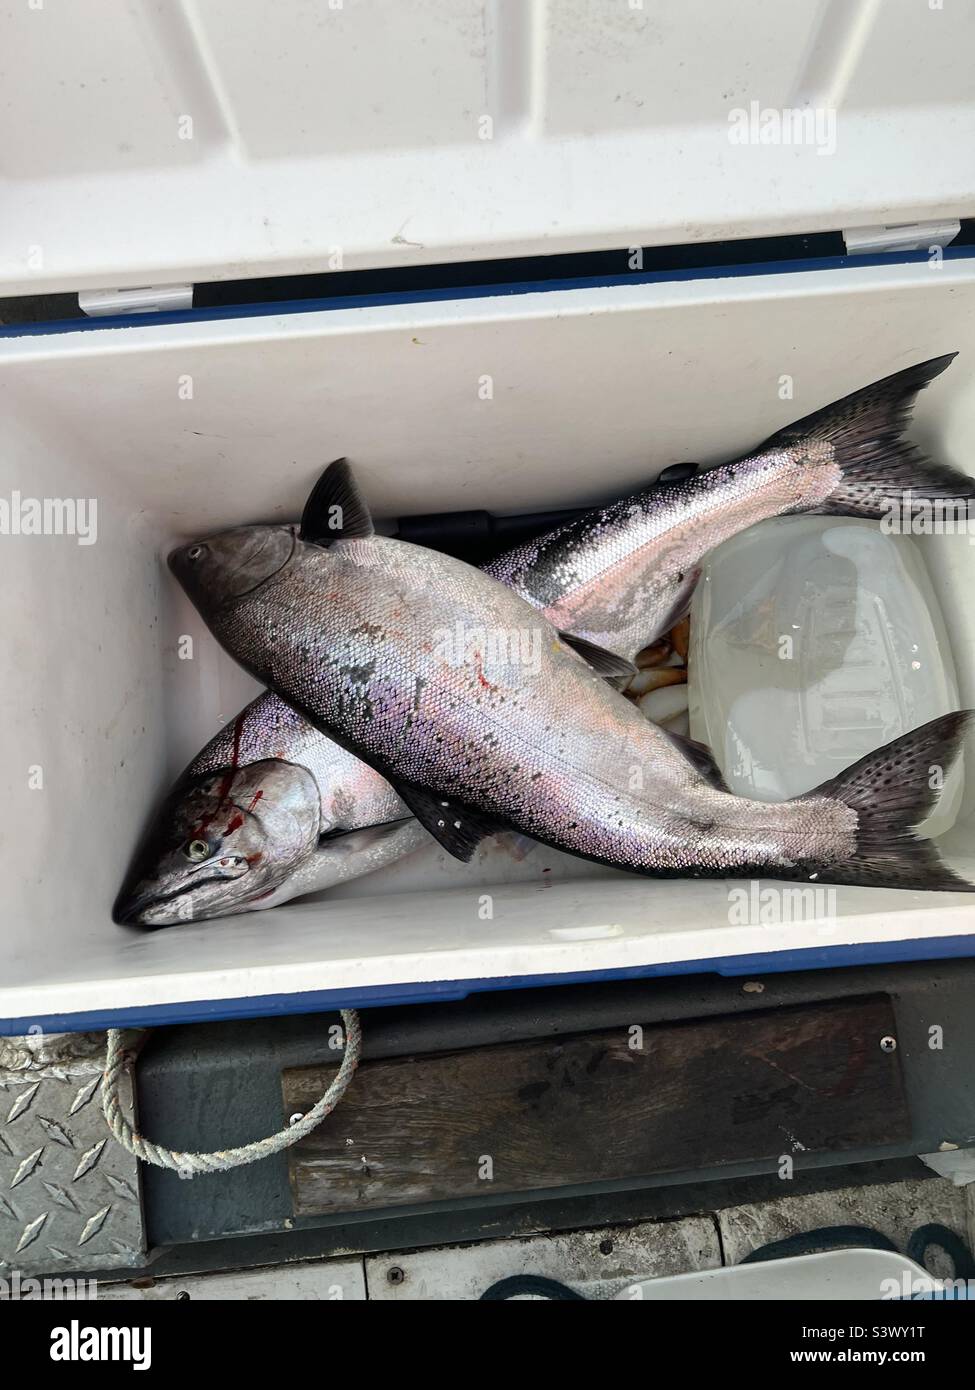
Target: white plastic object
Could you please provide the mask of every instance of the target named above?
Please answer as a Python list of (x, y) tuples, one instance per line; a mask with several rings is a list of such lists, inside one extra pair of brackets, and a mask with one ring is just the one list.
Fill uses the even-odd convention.
[(90, 317), (115, 316), (126, 314), (188, 310), (192, 307), (193, 291), (191, 285), (166, 285), (162, 286), (144, 286), (132, 288), (81, 291), (78, 296), (79, 308)]
[(933, 222), (917, 222), (905, 225), (891, 226), (863, 227), (844, 231), (844, 242), (848, 254), (874, 254), (895, 251), (928, 251), (949, 246), (960, 233), (961, 225), (958, 218)]
[(664, 724), (682, 714), (688, 707), (688, 692), (686, 682), (679, 684), (665, 686), (642, 695), (637, 702), (640, 709), (647, 719), (653, 722)]
[[(0, 536), (0, 625), (5, 663), (0, 688), (0, 1029), (82, 1027), (320, 1008), (320, 992), (342, 992), (346, 1005), (375, 1004), (396, 991), (420, 999), (463, 992), (469, 982), (547, 979), (708, 963), (757, 972), (753, 957), (830, 961), (830, 952), (938, 954), (944, 939), (975, 933), (974, 896), (840, 887), (827, 920), (731, 923), (727, 881), (639, 879), (539, 848), (519, 858), (493, 839), (469, 866), (433, 847), (329, 895), (262, 912), (147, 933), (115, 926), (109, 911), (139, 834), (173, 776), (255, 689), (205, 630), (162, 561), (172, 544), (252, 519), (296, 518), (326, 459), (348, 455), (377, 518), (480, 506), (500, 512), (595, 504), (623, 494), (687, 457), (709, 465), (740, 454), (792, 420), (908, 364), (957, 348), (959, 359), (919, 397), (914, 434), (932, 454), (970, 472), (975, 458), (975, 263), (957, 260), (941, 266), (876, 266), (663, 284), (638, 284), (209, 322), (162, 323), (34, 337), (0, 337), (0, 495), (97, 499), (97, 542), (79, 546), (74, 536)], [(953, 646), (961, 705), (975, 706), (975, 548), (961, 535), (918, 539)], [(953, 833), (971, 859), (974, 786)], [(777, 383), (785, 370), (795, 382), (794, 400), (782, 400)], [(491, 400), (477, 392), (485, 373), (494, 380)]]
[[(762, 800), (784, 800), (820, 785), (866, 754), (959, 705), (951, 642), (920, 548), (911, 536), (886, 534), (879, 522), (850, 517), (777, 517), (738, 534), (709, 555), (692, 604), (689, 691), (692, 736), (709, 745), (732, 791)], [(927, 833), (936, 834), (951, 827), (960, 802), (961, 781), (957, 768), (948, 778)]]
[(639, 268), (634, 252), (643, 246), (862, 228), (964, 217), (975, 212), (970, 153), (975, 146), (975, 92), (971, 79), (975, 13), (969, 3), (910, 0), (797, 0), (771, 6), (767, 0), (558, 0), (425, 0), (419, 7), (396, 0), (102, 0), (96, 5), (19, 0), (0, 12), (0, 50), (4, 59), (4, 134), (0, 148), (0, 294), (35, 294), (597, 250), (618, 250), (620, 275)]
[[(847, 1249), (698, 1271), (671, 1277), (634, 1281), (615, 1296), (617, 1301), (829, 1301), (909, 1299), (913, 1297), (965, 1297), (926, 1272), (919, 1264), (896, 1252), (859, 1248)], [(836, 1344), (811, 1339), (805, 1349), (815, 1350)]]

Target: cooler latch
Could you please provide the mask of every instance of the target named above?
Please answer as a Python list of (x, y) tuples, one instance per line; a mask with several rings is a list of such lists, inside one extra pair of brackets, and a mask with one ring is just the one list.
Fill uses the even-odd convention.
[(87, 316), (105, 316), (192, 309), (193, 285), (164, 285), (129, 288), (82, 291), (78, 294), (79, 307)]
[(959, 219), (945, 219), (934, 221), (888, 226), (878, 226), (850, 229), (842, 232), (846, 250), (849, 255), (868, 254), (902, 251), (927, 251), (948, 246), (960, 232), (961, 226)]

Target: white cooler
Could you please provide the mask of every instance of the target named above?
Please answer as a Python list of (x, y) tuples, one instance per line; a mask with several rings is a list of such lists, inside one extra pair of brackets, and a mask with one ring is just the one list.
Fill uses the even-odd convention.
[[(5, 125), (0, 154), (0, 294), (85, 293), (107, 316), (0, 329), (0, 496), (97, 500), (97, 537), (0, 535), (2, 614), (0, 1032), (82, 1029), (459, 997), (474, 990), (698, 971), (747, 972), (975, 954), (975, 898), (843, 887), (826, 917), (732, 926), (728, 882), (637, 879), (539, 849), (518, 860), (502, 842), (463, 867), (434, 847), (324, 899), (147, 934), (115, 925), (110, 907), (141, 832), (176, 772), (255, 689), (205, 631), (163, 564), (173, 544), (249, 520), (293, 519), (325, 462), (348, 455), (377, 518), (479, 507), (502, 513), (603, 503), (688, 458), (709, 466), (743, 452), (782, 425), (901, 367), (954, 350), (959, 359), (919, 400), (915, 434), (933, 454), (975, 474), (975, 247), (949, 245), (958, 220), (975, 213), (975, 2), (908, 0), (717, 4), (715, 0), (317, 0), (20, 2), (0, 16)], [(200, 282), (616, 250), (613, 272), (469, 286), (206, 310), (173, 308)], [(923, 543), (949, 632), (964, 706), (975, 706), (975, 549), (964, 534)], [(729, 240), (840, 231), (857, 254), (734, 265)], [(629, 247), (722, 243), (703, 268), (649, 272)], [(970, 778), (952, 848), (975, 863), (975, 778)], [(178, 659), (182, 635), (194, 637), (194, 659)]]

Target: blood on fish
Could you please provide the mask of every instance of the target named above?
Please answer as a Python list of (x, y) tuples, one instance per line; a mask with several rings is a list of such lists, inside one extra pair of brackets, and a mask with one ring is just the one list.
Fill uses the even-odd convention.
[(225, 837), (229, 835), (238, 829), (243, 825), (243, 817), (240, 813), (236, 813), (229, 822), (224, 832)]
[(253, 812), (258, 802), (263, 797), (263, 789), (258, 789), (254, 795), (248, 808), (248, 812)]
[(231, 766), (234, 770), (238, 767), (239, 763), (241, 739), (246, 715), (246, 711), (242, 711), (237, 717), (235, 721)]
[(218, 790), (218, 801), (212, 813), (201, 820), (194, 834), (202, 837), (212, 822), (219, 814), (230, 793), (239, 764), (241, 740), (246, 716), (246, 709), (235, 718), (231, 763), (224, 776)]
[(491, 690), (497, 689), (485, 677), (483, 671), (483, 660), (480, 651), (475, 651), (473, 654), (475, 663), (477, 679), (482, 687)]
[(240, 746), (245, 716), (243, 711), (235, 720), (231, 763), (224, 777), (218, 793), (217, 812), (229, 795), (236, 772), (239, 766)]

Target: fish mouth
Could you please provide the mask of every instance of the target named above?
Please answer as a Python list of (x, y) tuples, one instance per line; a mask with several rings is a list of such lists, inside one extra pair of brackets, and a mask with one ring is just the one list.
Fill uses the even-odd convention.
[[(113, 911), (113, 919), (120, 925), (138, 925), (154, 930), (174, 925), (174, 922), (144, 922), (139, 920), (141, 914), (149, 909), (161, 906), (210, 884), (219, 884), (232, 881), (216, 875), (195, 882), (191, 885), (178, 888), (165, 892), (145, 892), (120, 906), (117, 902)], [(240, 901), (249, 901), (248, 897)]]

